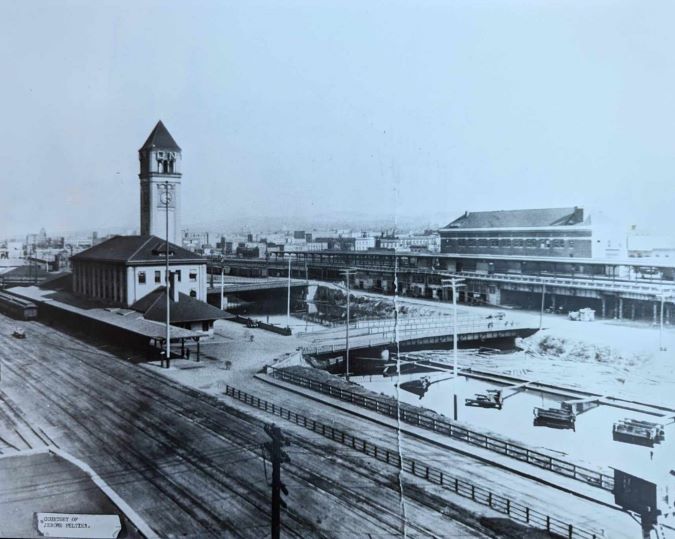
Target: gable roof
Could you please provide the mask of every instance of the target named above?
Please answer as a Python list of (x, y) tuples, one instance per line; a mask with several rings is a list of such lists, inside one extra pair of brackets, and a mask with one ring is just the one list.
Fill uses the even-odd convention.
[[(90, 248), (72, 256), (70, 260), (122, 263), (126, 265), (151, 265), (164, 263), (166, 241), (156, 236), (147, 235), (145, 236), (114, 236)], [(206, 259), (173, 243), (169, 243), (169, 263), (173, 265), (179, 263), (206, 263)]]
[(554, 208), (498, 211), (472, 212), (467, 212), (447, 225), (444, 229), (487, 228), (516, 228), (560, 226), (570, 226), (584, 223), (584, 212), (582, 208), (574, 207)]
[(160, 119), (141, 148), (141, 150), (146, 149), (156, 148), (181, 151), (181, 150)]
[[(183, 293), (179, 293), (179, 302), (170, 301), (170, 324), (234, 318), (234, 316), (211, 305)], [(160, 322), (166, 322), (166, 286), (160, 286), (133, 304), (130, 309), (142, 312), (145, 319)]]

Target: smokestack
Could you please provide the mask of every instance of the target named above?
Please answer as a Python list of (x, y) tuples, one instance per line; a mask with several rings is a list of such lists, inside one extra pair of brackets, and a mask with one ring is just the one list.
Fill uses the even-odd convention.
[(170, 290), (170, 297), (172, 302), (178, 303), (179, 299), (178, 287), (176, 285), (176, 272), (171, 271), (169, 275), (171, 276), (169, 280), (170, 284), (169, 288)]

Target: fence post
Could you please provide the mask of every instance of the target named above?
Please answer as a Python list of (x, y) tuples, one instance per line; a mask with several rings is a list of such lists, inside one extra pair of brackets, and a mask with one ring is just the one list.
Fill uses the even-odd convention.
[(546, 528), (547, 532), (550, 532), (550, 516), (547, 515), (546, 518)]
[(457, 478), (456, 477), (454, 482), (455, 484), (455, 492), (458, 493), (458, 486), (459, 486), (458, 484), (459, 482)]
[(529, 507), (526, 507), (525, 510), (526, 523), (529, 523), (530, 519), (530, 511)]
[(510, 499), (507, 499), (506, 502), (506, 514), (509, 515), (510, 515)]
[(492, 494), (490, 491), (488, 494), (488, 505), (491, 509), (492, 507)]
[(569, 524), (568, 533), (569, 531), (568, 535), (569, 539), (572, 539), (573, 537), (573, 525), (571, 524)]
[(471, 499), (475, 501), (475, 485), (471, 485)]

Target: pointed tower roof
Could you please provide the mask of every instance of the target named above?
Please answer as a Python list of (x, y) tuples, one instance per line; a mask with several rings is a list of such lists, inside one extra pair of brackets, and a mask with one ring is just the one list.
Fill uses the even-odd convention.
[(141, 150), (145, 149), (158, 148), (169, 150), (175, 150), (182, 151), (168, 131), (160, 119), (141, 148)]

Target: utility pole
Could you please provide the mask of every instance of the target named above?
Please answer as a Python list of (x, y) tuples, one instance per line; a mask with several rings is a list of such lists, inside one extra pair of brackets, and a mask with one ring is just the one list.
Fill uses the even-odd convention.
[(661, 293), (660, 318), (659, 342), (659, 350), (663, 352), (663, 351), (667, 351), (667, 347), (663, 343), (664, 316), (664, 306), (666, 298), (671, 299), (671, 296), (666, 296), (665, 292)]
[(280, 521), (281, 507), (286, 507), (286, 503), (281, 499), (281, 493), (288, 495), (288, 492), (281, 480), (281, 464), (290, 462), (288, 455), (282, 450), (282, 446), (287, 446), (291, 443), (284, 437), (280, 428), (274, 424), (268, 424), (264, 427), (266, 432), (273, 440), (264, 444), (272, 462), (272, 507), (271, 530), (271, 539), (280, 539)]
[(545, 296), (546, 284), (542, 282), (542, 293), (541, 302), (540, 315), (540, 319), (539, 330), (542, 330), (543, 326), (543, 316), (545, 301)]
[(288, 267), (288, 280), (287, 303), (287, 325), (290, 329), (290, 317), (291, 295), (291, 262), (292, 260), (289, 252)]
[(171, 197), (169, 191), (169, 184), (167, 179), (164, 184), (164, 197), (166, 222), (165, 225), (166, 240), (165, 245), (165, 281), (166, 303), (166, 368), (170, 368), (170, 285), (169, 262), (169, 206), (171, 201)]
[(349, 339), (350, 313), (350, 281), (351, 275), (355, 274), (355, 270), (347, 269), (340, 272), (346, 279), (347, 292), (346, 305), (346, 333), (345, 337), (346, 343), (346, 353), (345, 351), (346, 369), (345, 375), (346, 377), (346, 381), (349, 382), (349, 358), (350, 354)]
[(458, 334), (457, 311), (457, 287), (462, 286), (464, 279), (453, 277), (449, 279), (441, 279), (441, 286), (449, 286), (443, 283), (449, 283), (452, 288), (453, 312), (453, 384), (454, 388), (453, 397), (454, 420), (458, 420), (458, 411), (456, 387), (458, 374)]
[(224, 311), (224, 265), (221, 265), (221, 272), (220, 293), (220, 309)]

